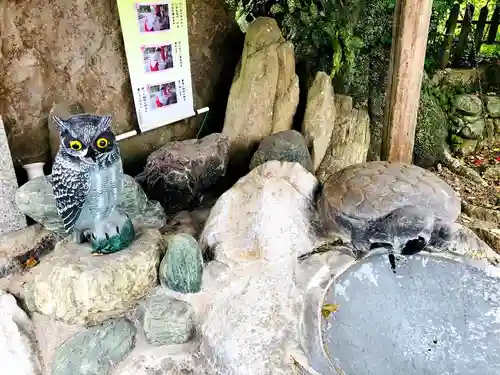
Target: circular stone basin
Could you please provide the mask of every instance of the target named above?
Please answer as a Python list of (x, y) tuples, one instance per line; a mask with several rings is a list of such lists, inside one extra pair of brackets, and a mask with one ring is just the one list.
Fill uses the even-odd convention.
[(322, 335), (323, 349), (332, 366), (341, 371), (313, 366), (320, 374), (371, 375), (495, 375), (500, 374), (500, 279), (489, 275), (483, 270), (458, 260), (423, 254), (410, 257), (400, 264), (394, 274), (390, 269), (386, 255), (371, 256), (354, 263), (343, 272), (327, 287), (323, 302), (338, 304), (338, 310), (326, 318), (322, 318), (318, 328)]

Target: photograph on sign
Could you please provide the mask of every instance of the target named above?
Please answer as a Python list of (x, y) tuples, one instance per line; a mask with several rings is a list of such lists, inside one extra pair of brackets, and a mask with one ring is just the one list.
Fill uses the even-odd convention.
[(161, 84), (148, 86), (149, 103), (149, 107), (153, 110), (169, 106), (178, 102), (176, 83), (174, 82), (167, 82)]
[(156, 32), (169, 31), (171, 28), (170, 5), (167, 2), (163, 4), (136, 4), (137, 15), (137, 19), (139, 24), (139, 29), (141, 33)]
[(173, 44), (164, 44), (162, 45), (146, 46), (142, 46), (141, 48), (143, 59), (144, 70), (147, 74), (149, 72), (164, 71), (174, 67)]

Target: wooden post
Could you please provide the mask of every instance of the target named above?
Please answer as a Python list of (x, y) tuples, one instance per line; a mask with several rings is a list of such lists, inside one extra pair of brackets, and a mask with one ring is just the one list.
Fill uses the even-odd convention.
[(413, 151), (416, 124), (420, 98), (421, 87), (432, 6), (432, 0), (397, 0), (394, 18), (388, 89), (385, 111), (385, 118), (382, 138), (381, 159), (388, 161), (397, 161), (411, 164)]

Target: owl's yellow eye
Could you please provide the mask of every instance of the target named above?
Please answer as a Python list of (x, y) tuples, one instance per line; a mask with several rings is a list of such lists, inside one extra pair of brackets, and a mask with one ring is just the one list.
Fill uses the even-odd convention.
[(69, 144), (71, 149), (78, 151), (82, 149), (83, 147), (81, 142), (77, 140), (71, 140)]
[(97, 147), (102, 149), (107, 147), (109, 145), (109, 141), (106, 138), (102, 137), (96, 141), (96, 143)]

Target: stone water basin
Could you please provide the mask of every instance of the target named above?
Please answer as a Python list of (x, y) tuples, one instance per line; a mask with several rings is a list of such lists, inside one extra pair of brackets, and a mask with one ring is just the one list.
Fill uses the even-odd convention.
[[(329, 282), (323, 284), (322, 296), (316, 298), (309, 296), (306, 303), (316, 303), (315, 307), (305, 308), (302, 325), (308, 361), (306, 368), (310, 374), (333, 375), (495, 375), (500, 374), (500, 279), (496, 268), (479, 266), (461, 257), (436, 255), (421, 253), (399, 262), (395, 275), (390, 268), (387, 255), (371, 255), (359, 261), (337, 265), (337, 271), (333, 270)], [(326, 303), (339, 305), (337, 311), (324, 318), (321, 313), (321, 307)]]

